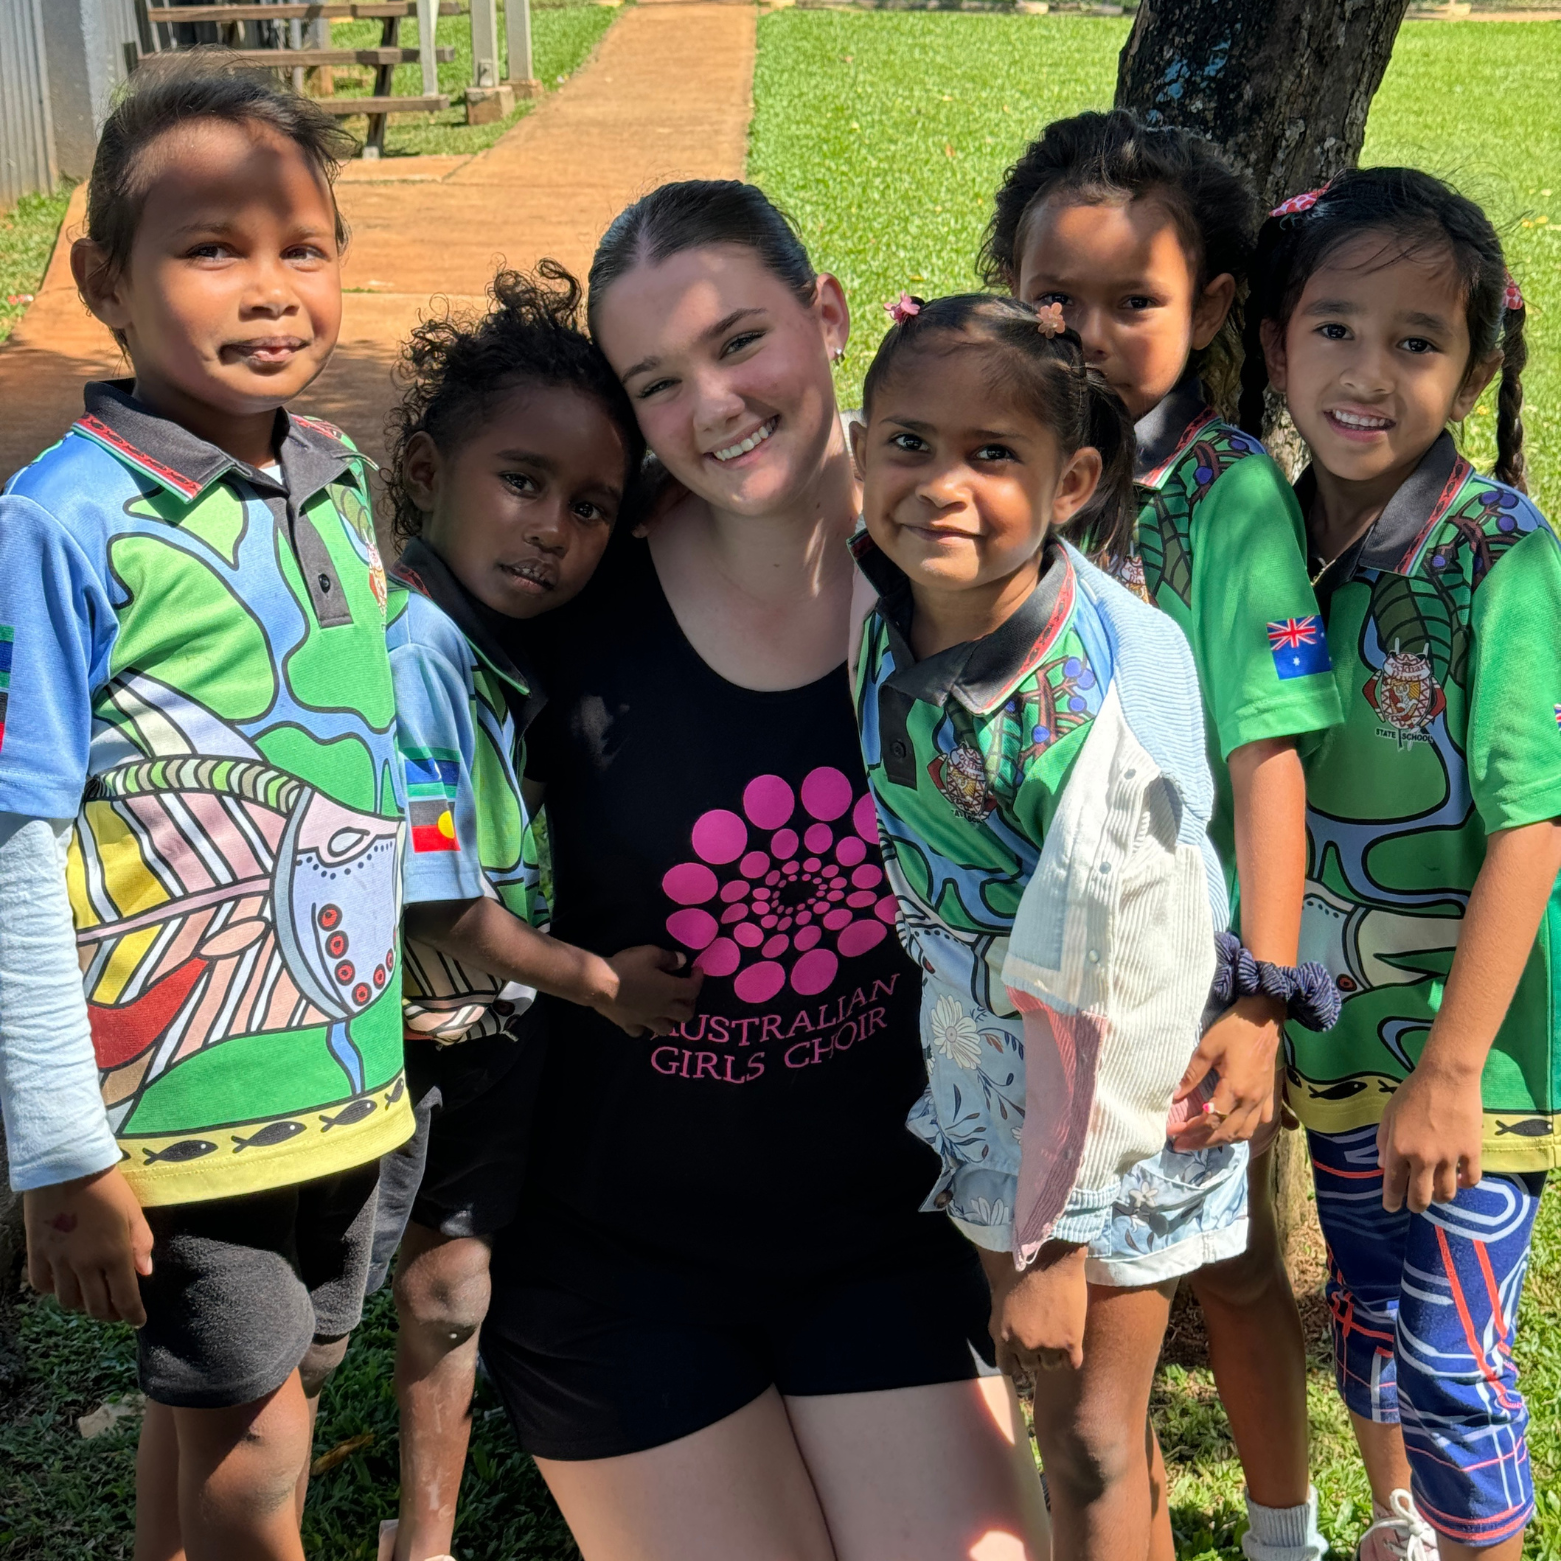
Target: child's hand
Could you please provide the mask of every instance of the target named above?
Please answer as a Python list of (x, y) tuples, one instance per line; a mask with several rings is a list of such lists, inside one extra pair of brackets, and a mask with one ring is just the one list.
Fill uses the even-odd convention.
[(1258, 995), (1239, 998), (1205, 1033), (1173, 1098), (1173, 1106), (1192, 1097), (1211, 1070), (1219, 1076), (1208, 1106), (1170, 1134), (1175, 1148), (1183, 1152), (1249, 1139), (1273, 1121), (1279, 1108), (1276, 1066), (1284, 1008), (1278, 1001)]
[(1377, 1136), (1379, 1163), (1383, 1172), (1383, 1207), (1394, 1213), (1407, 1201), (1412, 1212), (1423, 1213), (1432, 1202), (1451, 1202), (1460, 1187), (1473, 1187), (1481, 1178), (1483, 1114), (1479, 1070), (1446, 1069), (1424, 1059), (1399, 1087), (1386, 1105)]
[(615, 975), (614, 994), (595, 1003), (594, 1008), (633, 1037), (647, 1030), (658, 1036), (668, 1035), (679, 1023), (692, 1017), (704, 974), (699, 970), (683, 977), (672, 973), (685, 968), (686, 957), (650, 944), (626, 949), (605, 962)]
[(38, 1293), (53, 1293), (65, 1310), (84, 1311), (99, 1321), (123, 1321), (140, 1328), (147, 1321), (136, 1277), (151, 1275), (153, 1238), (138, 1202), (116, 1166), (93, 1175), (23, 1193), (30, 1284)]
[(1064, 1368), (1081, 1369), (1088, 1293), (1085, 1275), (1086, 1247), (1047, 1242), (1033, 1265), (1021, 1273), (1015, 1269), (1012, 1254), (982, 1250), (980, 1256), (991, 1287), (992, 1305), (990, 1327), (1000, 1369), (1011, 1375)]

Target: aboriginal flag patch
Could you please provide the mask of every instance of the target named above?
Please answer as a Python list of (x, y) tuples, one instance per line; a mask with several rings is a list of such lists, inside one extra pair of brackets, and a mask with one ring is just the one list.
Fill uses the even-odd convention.
[(1267, 623), (1267, 632), (1277, 676), (1282, 680), (1329, 672), (1333, 668), (1319, 614), (1302, 617)]
[(458, 754), (446, 749), (402, 749), (412, 844), (417, 854), (459, 850), (453, 813), (459, 770)]
[(14, 629), (7, 625), (0, 625), (0, 750), (3, 748), (14, 643)]

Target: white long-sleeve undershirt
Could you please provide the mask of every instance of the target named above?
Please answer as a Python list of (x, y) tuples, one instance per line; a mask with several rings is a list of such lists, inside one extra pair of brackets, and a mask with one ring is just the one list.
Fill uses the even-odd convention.
[(115, 1164), (121, 1158), (102, 1103), (65, 874), (72, 822), (0, 813), (0, 1108), (3, 1112), (11, 1186), (23, 1191), (91, 1175)]

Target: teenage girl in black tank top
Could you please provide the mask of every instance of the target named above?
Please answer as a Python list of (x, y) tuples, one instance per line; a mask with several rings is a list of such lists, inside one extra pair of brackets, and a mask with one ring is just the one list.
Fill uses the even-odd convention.
[(626, 385), (651, 448), (688, 492), (642, 540), (620, 537), (586, 595), (551, 620), (541, 649), (551, 700), (528, 745), (545, 797), (556, 879), (555, 933), (592, 949), (659, 941), (705, 973), (697, 1013), (670, 1035), (631, 1038), (579, 1010), (555, 1013), (524, 1214), (498, 1245), (482, 1352), (526, 1448), (533, 1452), (588, 1561), (879, 1561), (943, 1561), (990, 1534), (1015, 1561), (1047, 1554), (1045, 1518), (1027, 1436), (1007, 1379), (990, 1376), (986, 1286), (973, 1252), (941, 1214), (919, 1212), (937, 1168), (903, 1123), (922, 1086), (916, 970), (898, 949), (855, 732), (845, 668), (853, 575), (845, 545), (857, 504), (828, 365), (849, 330), (837, 282), (816, 275), (786, 221), (749, 185), (666, 185), (620, 215), (601, 243), (591, 275), (592, 332)]
[(645, 541), (620, 538), (582, 603), (548, 632), (549, 707), (529, 739), (534, 778), (544, 781), (555, 878), (554, 935), (595, 948), (663, 944), (705, 973), (696, 1017), (668, 1035), (632, 1039), (593, 1011), (555, 1005), (545, 1098), (577, 1109), (543, 1108), (531, 1175), (537, 1197), (604, 1242), (631, 1244), (669, 1257), (797, 1278), (929, 1250), (960, 1261), (966, 1243), (918, 1209), (938, 1172), (934, 1156), (905, 1130), (905, 1115), (925, 1085), (918, 1036), (919, 975), (896, 938), (843, 664), (797, 689), (755, 691), (725, 680), (692, 649), (667, 602)]

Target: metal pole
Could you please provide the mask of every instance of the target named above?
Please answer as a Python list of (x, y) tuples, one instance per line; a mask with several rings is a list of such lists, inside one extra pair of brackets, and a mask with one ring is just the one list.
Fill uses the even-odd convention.
[(535, 96), (541, 91), (541, 84), (535, 78), (534, 71), (529, 0), (506, 0), (506, 30), (508, 50), (508, 80), (516, 88), (517, 96)]
[(496, 0), (470, 0), (470, 15), (473, 62), (473, 85), (480, 88), (492, 88), (500, 85), (498, 28)]
[(417, 0), (417, 10), (419, 49), (423, 96), (430, 97), (438, 95), (439, 90), (435, 52), (436, 45), (438, 0)]

